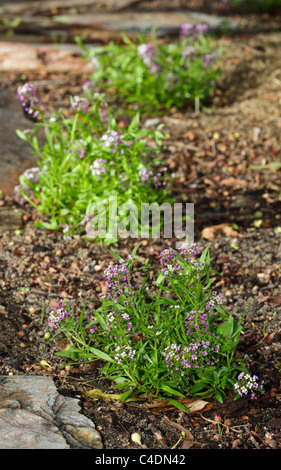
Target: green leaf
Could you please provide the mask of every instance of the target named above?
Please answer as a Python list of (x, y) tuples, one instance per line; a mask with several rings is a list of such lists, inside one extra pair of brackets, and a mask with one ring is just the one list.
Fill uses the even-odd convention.
[(160, 273), (157, 278), (156, 281), (157, 286), (161, 284), (163, 282), (164, 278), (163, 274), (161, 273)]
[(37, 227), (42, 228), (49, 230), (59, 230), (59, 225), (55, 222), (48, 223), (48, 222), (37, 221), (33, 224)]
[(95, 348), (90, 347), (89, 350), (94, 356), (100, 359), (110, 362), (116, 362), (115, 360), (105, 353)]
[(20, 139), (24, 140), (25, 141), (29, 140), (27, 139), (27, 135), (22, 132), (22, 131), (17, 129), (16, 132), (16, 133)]
[(222, 336), (226, 338), (230, 338), (232, 336), (233, 332), (234, 322), (233, 324), (233, 319), (232, 315), (229, 315), (228, 320), (223, 323), (217, 327), (217, 333)]
[(108, 251), (112, 254), (113, 257), (119, 261), (121, 258), (121, 256), (120, 256), (112, 250), (109, 249)]
[(121, 395), (120, 394), (119, 401), (123, 402), (130, 401), (129, 398), (129, 396), (130, 398), (133, 392), (133, 390), (129, 390), (125, 392)]
[(268, 169), (275, 171), (277, 171), (281, 169), (281, 162), (277, 162), (278, 161), (274, 162), (270, 162), (269, 164), (265, 165), (251, 165), (250, 168), (253, 169), (259, 170)]
[(164, 384), (165, 385), (161, 385), (160, 389), (164, 391), (173, 395), (175, 395), (180, 397), (185, 398), (185, 395), (184, 395), (180, 392), (176, 390), (175, 390), (169, 386)]
[(75, 361), (80, 357), (81, 357), (78, 352), (79, 351), (72, 349), (68, 349), (70, 350), (60, 351), (59, 351), (54, 354), (58, 356), (70, 358), (71, 360)]
[(96, 312), (95, 310), (94, 315), (104, 330), (108, 330), (106, 322), (102, 316), (97, 310)]
[(137, 244), (134, 248), (131, 255), (132, 259), (132, 263), (134, 261), (134, 257), (135, 257), (137, 251), (142, 244), (142, 242), (141, 242)]
[(211, 258), (210, 257), (209, 247), (206, 247), (202, 253), (200, 257), (200, 262), (203, 262), (207, 264), (208, 265), (210, 265)]
[(165, 400), (172, 404), (174, 406), (182, 411), (189, 413), (189, 409), (184, 405), (176, 400), (168, 398), (169, 399), (165, 398)]
[(223, 401), (223, 398), (221, 392), (217, 390), (215, 393), (215, 397), (222, 405)]

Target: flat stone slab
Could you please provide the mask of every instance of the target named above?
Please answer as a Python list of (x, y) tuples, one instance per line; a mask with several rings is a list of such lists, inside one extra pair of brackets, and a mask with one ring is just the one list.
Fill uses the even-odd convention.
[[(87, 42), (103, 44), (113, 40), (120, 40), (123, 31), (132, 38), (143, 32), (148, 33), (155, 29), (155, 34), (160, 37), (178, 36), (182, 23), (204, 23), (208, 24), (210, 32), (224, 31), (226, 29), (232, 32), (240, 31), (242, 25), (240, 21), (232, 18), (185, 10), (171, 11), (137, 11), (133, 9), (135, 1), (131, 0), (126, 1), (119, 1), (115, 8), (113, 1), (111, 11), (95, 10), (95, 3), (87, 13), (69, 11), (62, 15), (56, 7), (50, 11), (58, 12), (51, 16), (47, 15), (40, 7), (40, 3), (44, 6), (46, 2), (31, 2), (33, 8), (27, 8), (27, 3), (20, 19), (20, 25), (14, 27), (14, 37), (12, 43), (19, 33), (21, 42), (38, 42), (42, 44), (53, 43), (54, 36), (59, 44), (68, 41), (73, 42), (75, 36), (81, 35), (87, 38)], [(66, 57), (61, 64), (59, 58), (49, 63), (47, 59), (47, 66), (56, 69), (57, 66), (71, 67), (79, 67), (79, 57)], [(1, 68), (10, 66), (9, 57), (11, 53), (7, 52), (5, 57), (2, 53), (0, 57)], [(2, 41), (5, 41), (5, 35), (7, 28), (6, 24), (0, 25), (0, 33)], [(2, 15), (12, 20), (15, 16), (10, 12), (5, 10), (4, 5)], [(24, 57), (35, 52), (27, 50), (22, 52), (27, 67), (28, 62)], [(32, 58), (33, 62), (36, 58), (40, 65), (40, 54)], [(130, 10), (124, 9), (126, 5), (131, 6)], [(37, 10), (32, 9), (37, 6)]]
[(24, 116), (21, 105), (15, 93), (9, 90), (0, 88), (0, 139), (1, 147), (0, 170), (0, 190), (5, 195), (13, 195), (13, 187), (19, 183), (19, 175), (26, 169), (37, 165), (36, 158), (31, 154), (32, 148), (28, 143), (21, 140), (16, 134), (16, 129), (24, 130), (28, 128), (34, 128), (33, 122), (32, 122)]
[[(53, 21), (60, 23), (66, 27), (72, 25), (79, 26), (90, 27), (102, 30), (113, 31), (120, 31), (136, 33), (149, 32), (156, 27), (155, 33), (159, 35), (172, 34), (178, 34), (180, 30), (181, 25), (187, 23), (207, 23), (211, 32), (219, 31), (226, 26), (229, 30), (238, 31), (241, 25), (239, 21), (224, 17), (220, 17), (198, 12), (185, 11), (151, 12), (125, 11), (123, 12), (102, 13), (98, 12), (91, 14), (76, 14), (58, 15), (53, 17)], [(26, 20), (23, 17), (23, 22)]]
[(80, 407), (77, 399), (66, 397), (59, 394), (53, 381), (50, 377), (32, 376), (0, 376), (0, 449), (103, 449), (101, 437), (92, 421), (80, 413)]
[(76, 73), (86, 73), (92, 71), (92, 66), (82, 58), (82, 50), (74, 45), (62, 45), (54, 46), (38, 44), (27, 44), (11, 41), (0, 41), (0, 72), (28, 72), (33, 71), (43, 73), (57, 73), (61, 72)]
[(29, 1), (9, 0), (5, 1), (1, 2), (0, 11), (0, 15), (7, 14), (7, 13), (20, 15), (28, 11), (32, 14), (44, 13), (54, 9), (61, 8), (75, 8), (85, 6), (89, 6), (94, 7), (98, 4), (99, 8), (102, 4), (106, 9), (115, 10), (119, 10), (133, 5), (139, 1), (137, 0), (79, 0), (79, 2), (76, 0), (44, 0), (44, 2), (38, 2), (38, 0)]

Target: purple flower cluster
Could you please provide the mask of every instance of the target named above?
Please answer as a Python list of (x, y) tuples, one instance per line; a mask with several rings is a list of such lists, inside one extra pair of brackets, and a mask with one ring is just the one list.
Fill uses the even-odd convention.
[[(149, 187), (151, 180), (155, 187), (159, 187), (159, 178), (163, 177), (163, 172), (167, 171), (166, 167), (161, 170), (163, 171), (158, 171), (156, 174), (151, 170), (147, 168), (144, 165), (140, 164), (138, 170), (138, 176), (140, 183), (146, 185), (144, 186)], [(166, 184), (165, 180), (162, 184), (162, 185), (166, 186)]]
[(81, 159), (83, 159), (84, 158), (86, 153), (85, 142), (81, 139), (80, 139), (76, 141), (70, 141), (67, 149), (63, 149), (66, 154), (67, 152), (76, 157), (76, 156)]
[(209, 28), (207, 24), (198, 24), (186, 23), (181, 26), (180, 31), (180, 35), (181, 39), (183, 39), (187, 37), (194, 37), (192, 38), (197, 39), (201, 36), (203, 36), (207, 34), (209, 30)]
[[(182, 25), (180, 31), (180, 36), (185, 46), (182, 52), (182, 57), (189, 59), (194, 59), (196, 55), (196, 50), (192, 44), (189, 44), (190, 41), (198, 40), (201, 37), (208, 33), (208, 29), (209, 29), (207, 24), (198, 24), (196, 25), (188, 23)], [(212, 53), (207, 53), (203, 55), (203, 66), (207, 67), (211, 66), (214, 62), (218, 54), (214, 52)]]
[(207, 314), (200, 310), (196, 311), (191, 311), (186, 317), (186, 321), (185, 325), (186, 329), (186, 334), (189, 335), (200, 335), (207, 332), (209, 328), (209, 324), (207, 320)]
[(64, 235), (64, 239), (67, 241), (72, 240), (72, 236), (69, 234), (71, 233), (70, 228), (68, 224), (66, 224), (63, 230)]
[(216, 364), (219, 360), (220, 345), (213, 340), (217, 337), (210, 335), (210, 339), (205, 340), (199, 338), (194, 340), (187, 346), (183, 347), (180, 345), (173, 344), (164, 349), (164, 356), (167, 368), (171, 374), (176, 374), (180, 379), (186, 376), (190, 372), (200, 369), (203, 369)]
[(104, 294), (106, 298), (117, 302), (121, 294), (125, 294), (129, 296), (133, 295), (134, 291), (133, 287), (131, 283), (131, 275), (127, 265), (131, 262), (131, 258), (127, 261), (126, 261), (120, 257), (119, 264), (112, 265), (107, 268), (104, 273), (105, 281), (105, 285), (107, 286), (107, 290), (106, 294)]
[[(112, 130), (108, 130), (105, 134), (102, 135), (101, 140), (103, 142), (103, 146), (106, 147), (111, 147), (113, 144), (112, 152), (114, 153), (117, 151), (118, 147), (119, 144), (123, 144), (122, 137), (123, 136), (120, 137), (116, 131)], [(123, 153), (123, 149), (122, 148), (121, 153)]]
[(60, 327), (62, 322), (67, 318), (69, 318), (78, 311), (73, 300), (67, 301), (69, 300), (59, 300), (56, 305), (54, 310), (50, 312), (48, 320), (48, 324), (52, 327), (56, 329)]
[(214, 52), (210, 54), (205, 54), (203, 58), (203, 63), (205, 66), (209, 66), (212, 65), (215, 60), (217, 56), (218, 55)]
[(105, 159), (100, 158), (100, 159), (95, 160), (91, 166), (90, 167), (92, 175), (95, 176), (100, 179), (102, 174), (106, 174), (106, 169), (104, 165), (107, 163)]
[[(107, 316), (107, 323), (108, 331), (112, 331), (117, 330), (117, 323), (121, 322), (121, 323), (125, 322), (126, 323), (125, 327), (128, 335), (132, 328), (132, 323), (129, 314), (125, 313), (122, 311), (115, 310), (115, 312), (110, 312)], [(124, 330), (124, 326), (122, 324), (122, 330)], [(115, 336), (115, 339), (117, 339), (117, 336)], [(120, 340), (123, 337), (119, 337)]]
[(182, 57), (185, 58), (189, 57), (194, 58), (196, 54), (196, 50), (195, 49), (192, 45), (188, 44), (182, 51)]
[(147, 182), (150, 178), (154, 176), (154, 174), (152, 170), (149, 170), (142, 165), (140, 165), (138, 173), (138, 177), (139, 177), (141, 183), (143, 184)]
[(23, 176), (29, 181), (36, 184), (40, 182), (39, 177), (40, 173), (40, 169), (37, 167), (33, 167), (29, 169), (27, 169), (23, 172)]
[(263, 387), (264, 381), (259, 382), (259, 378), (255, 375), (251, 376), (249, 373), (241, 372), (238, 377), (238, 381), (239, 382), (235, 383), (234, 388), (242, 398), (243, 395), (248, 395), (249, 391), (251, 393), (250, 398), (253, 399), (257, 399), (256, 392), (264, 393), (264, 391)]
[(86, 99), (76, 95), (76, 96), (73, 97), (72, 102), (71, 110), (75, 112), (79, 112), (83, 114), (87, 113), (89, 110), (89, 103)]
[(206, 308), (210, 309), (216, 307), (217, 305), (221, 305), (223, 302), (222, 295), (217, 293), (218, 292), (214, 291), (213, 290), (211, 298), (208, 301), (206, 305)]
[(94, 91), (93, 87), (92, 86), (90, 80), (86, 80), (82, 87), (83, 91), (87, 94), (91, 93), (91, 95)]
[(143, 61), (146, 66), (150, 71), (151, 74), (153, 75), (161, 71), (161, 67), (159, 63), (155, 60), (157, 56), (156, 51), (156, 47), (149, 44), (142, 44), (138, 46), (138, 55)]
[(94, 216), (90, 214), (87, 214), (87, 216), (86, 214), (80, 223), (81, 226), (82, 224), (82, 226), (87, 224), (88, 222), (94, 218)]
[(117, 345), (115, 352), (116, 350), (116, 352), (114, 356), (115, 360), (120, 364), (127, 358), (133, 361), (137, 360), (135, 358), (136, 351), (129, 345), (127, 345), (121, 346)]
[(196, 244), (190, 247), (183, 247), (176, 251), (171, 248), (169, 249), (165, 249), (160, 255), (160, 259), (161, 271), (164, 277), (174, 277), (178, 275), (182, 275), (184, 267), (180, 261), (178, 255), (182, 257), (186, 263), (190, 263), (194, 266), (196, 270), (201, 269), (203, 263), (194, 262), (193, 259), (194, 256), (200, 253), (200, 252)]
[(30, 117), (35, 118), (39, 115), (39, 112), (38, 107), (40, 104), (40, 98), (36, 95), (36, 91), (34, 85), (30, 83), (26, 83), (26, 84), (19, 86), (17, 90), (17, 95), (21, 103), (24, 110)]
[(14, 200), (20, 205), (22, 206), (26, 204), (26, 201), (23, 196), (23, 193), (27, 195), (27, 196), (31, 196), (33, 193), (31, 189), (28, 185), (19, 184), (14, 187), (13, 196)]

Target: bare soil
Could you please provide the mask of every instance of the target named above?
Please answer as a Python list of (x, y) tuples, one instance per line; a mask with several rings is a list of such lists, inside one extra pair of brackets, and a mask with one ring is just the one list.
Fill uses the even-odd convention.
[[(21, 232), (7, 231), (0, 238), (0, 375), (51, 375), (62, 394), (80, 399), (83, 414), (92, 419), (101, 435), (105, 449), (140, 449), (131, 439), (132, 432), (139, 432), (144, 446), (148, 449), (281, 449), (280, 377), (281, 359), (281, 311), (280, 270), (281, 248), (280, 172), (267, 169), (266, 164), (281, 161), (280, 118), (281, 83), (280, 66), (281, 54), (279, 46), (281, 33), (276, 32), (242, 36), (217, 38), (223, 52), (222, 71), (208, 108), (200, 113), (173, 110), (159, 119), (164, 123), (165, 138), (161, 152), (162, 158), (171, 170), (182, 170), (182, 176), (173, 186), (173, 195), (178, 202), (193, 202), (195, 206), (195, 240), (202, 249), (209, 245), (215, 272), (213, 284), (224, 297), (226, 307), (236, 318), (249, 306), (244, 323), (244, 330), (238, 349), (251, 357), (251, 370), (265, 381), (265, 394), (255, 401), (244, 399), (233, 401), (233, 393), (229, 393), (223, 405), (207, 396), (205, 407), (188, 415), (165, 403), (159, 408), (151, 398), (142, 403), (131, 402), (125, 404), (101, 398), (95, 401), (85, 393), (96, 387), (108, 392), (114, 391), (112, 385), (100, 377), (98, 363), (94, 362), (86, 366), (67, 366), (65, 361), (54, 353), (64, 347), (64, 343), (51, 342), (45, 345), (44, 334), (48, 331), (47, 316), (54, 302), (62, 298), (75, 298), (79, 306), (89, 299), (97, 300), (103, 284), (102, 271), (112, 259), (107, 249), (81, 239), (75, 239), (66, 243), (61, 233), (44, 231), (34, 227), (34, 221), (42, 217), (29, 208), (22, 209), (23, 225)], [(68, 106), (69, 96), (80, 92), (85, 76), (56, 74), (44, 76), (39, 73), (26, 76), (24, 81), (41, 81), (40, 92), (49, 107)], [(149, 258), (155, 273), (158, 266), (158, 254), (174, 240), (145, 241), (139, 252), (143, 259)], [(13, 90), (24, 80), (18, 74), (1, 75), (3, 86)], [(115, 250), (124, 257), (129, 254), (136, 241), (121, 242)], [(219, 224), (233, 224), (238, 234), (228, 237), (216, 229)], [(7, 196), (0, 200), (0, 205), (12, 208), (16, 206), (11, 198)], [(253, 170), (251, 165), (264, 165), (262, 170)], [(50, 366), (40, 366), (40, 360), (46, 360)]]

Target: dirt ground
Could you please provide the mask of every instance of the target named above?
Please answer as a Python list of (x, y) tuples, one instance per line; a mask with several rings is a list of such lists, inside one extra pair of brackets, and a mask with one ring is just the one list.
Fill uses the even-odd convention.
[[(113, 400), (92, 400), (86, 393), (94, 388), (100, 388), (107, 393), (113, 390), (110, 384), (101, 379), (97, 362), (84, 366), (67, 366), (65, 361), (53, 354), (65, 345), (52, 342), (45, 345), (44, 334), (48, 331), (47, 316), (54, 302), (61, 298), (74, 298), (82, 306), (87, 299), (97, 299), (103, 284), (102, 272), (112, 258), (107, 249), (81, 239), (75, 239), (66, 243), (60, 233), (44, 231), (34, 227), (34, 221), (41, 216), (28, 208), (22, 209), (24, 226), (20, 232), (5, 232), (0, 238), (0, 375), (32, 374), (37, 375), (51, 375), (61, 394), (79, 399), (83, 413), (93, 421), (101, 435), (105, 449), (139, 449), (138, 445), (131, 441), (131, 434), (136, 431), (141, 435), (142, 443), (147, 449), (281, 449), (280, 377), (281, 361), (281, 299), (280, 286), (281, 248), (280, 171), (266, 168), (272, 162), (281, 162), (280, 130), (281, 126), (281, 53), (280, 48), (281, 32), (217, 38), (223, 52), (221, 67), (222, 72), (207, 110), (200, 113), (173, 111), (158, 119), (165, 124), (165, 136), (161, 156), (170, 170), (182, 170), (182, 176), (173, 186), (173, 195), (178, 202), (193, 202), (195, 206), (195, 240), (200, 247), (209, 246), (215, 272), (213, 284), (224, 297), (224, 305), (236, 317), (248, 307), (238, 351), (251, 357), (251, 371), (265, 381), (265, 394), (253, 402), (244, 398), (234, 402), (230, 392), (223, 404), (207, 397), (204, 407), (188, 414), (180, 411), (165, 403), (160, 407), (152, 400), (122, 404)], [(64, 81), (56, 82), (57, 75), (53, 75), (50, 81), (39, 88), (49, 106), (67, 105), (69, 96), (80, 90), (86, 78), (82, 75), (64, 76)], [(144, 243), (139, 253), (144, 259), (149, 258), (155, 272), (158, 266), (158, 254), (174, 240), (155, 240)], [(15, 90), (22, 79), (17, 73), (1, 75), (3, 86)], [(129, 240), (114, 250), (124, 257), (130, 253), (135, 241)], [(238, 233), (228, 237), (223, 232), (224, 224), (231, 224)], [(16, 206), (10, 197), (0, 199), (1, 206)], [(46, 80), (39, 74), (32, 74), (24, 80)], [(46, 360), (50, 366), (40, 366), (40, 360)], [(262, 165), (262, 170), (253, 169), (251, 165)]]

